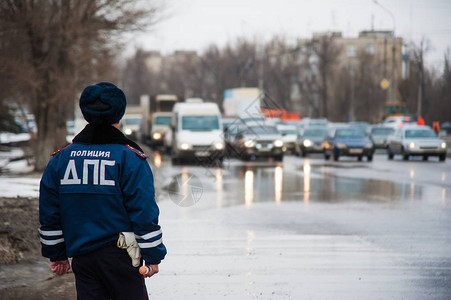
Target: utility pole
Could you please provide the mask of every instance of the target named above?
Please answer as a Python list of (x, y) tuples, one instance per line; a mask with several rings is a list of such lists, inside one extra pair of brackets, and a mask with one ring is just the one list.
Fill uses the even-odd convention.
[(380, 4), (377, 0), (373, 0), (374, 3), (380, 7), (391, 16), (393, 24), (392, 39), (392, 66), (391, 75), (390, 90), (389, 103), (393, 103), (396, 102), (397, 96), (396, 69), (396, 40), (395, 31), (396, 23), (394, 15), (386, 8)]
[(263, 42), (262, 43), (259, 47), (258, 52), (258, 59), (259, 63), (258, 76), (258, 85), (260, 92), (262, 98), (264, 98), (264, 68), (265, 46)]
[(421, 47), (419, 51), (418, 66), (417, 66), (419, 70), (419, 80), (418, 91), (417, 110), (417, 117), (419, 117), (422, 115), (423, 93), (424, 78), (423, 61), (423, 46), (421, 43)]

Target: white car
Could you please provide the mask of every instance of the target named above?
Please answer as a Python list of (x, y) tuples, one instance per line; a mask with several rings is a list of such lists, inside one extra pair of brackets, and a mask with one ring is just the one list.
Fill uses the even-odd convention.
[(408, 160), (410, 156), (422, 156), (423, 160), (427, 160), (429, 156), (438, 156), (440, 161), (446, 161), (447, 149), (446, 142), (443, 140), (438, 138), (434, 131), (428, 126), (419, 126), (415, 125), (413, 126), (404, 126), (398, 129), (393, 135), (388, 138), (388, 146), (387, 151), (389, 160), (393, 159), (396, 154), (402, 155), (404, 160)]
[(300, 152), (299, 137), (299, 133), (298, 128), (294, 125), (290, 125), (280, 124), (276, 126), (276, 127), (279, 132), (282, 136), (282, 140), (284, 145), (284, 149), (282, 150), (298, 155)]

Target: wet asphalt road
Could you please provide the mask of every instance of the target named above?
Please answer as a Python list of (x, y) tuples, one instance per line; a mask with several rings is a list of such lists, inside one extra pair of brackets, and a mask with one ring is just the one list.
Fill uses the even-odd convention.
[[(179, 276), (175, 277), (161, 275), (148, 286), (156, 299), (177, 299), (183, 295), (191, 299), (450, 299), (451, 289), (451, 162), (440, 163), (432, 157), (427, 162), (416, 159), (407, 162), (399, 159), (388, 161), (384, 153), (376, 154), (373, 162), (359, 162), (352, 158), (342, 158), (339, 162), (327, 161), (320, 155), (302, 158), (287, 155), (282, 163), (263, 161), (254, 162), (226, 161), (222, 168), (204, 168), (195, 164), (184, 166), (171, 166), (169, 159), (156, 153), (152, 162), (159, 198), (162, 204), (162, 223), (167, 229), (166, 239), (168, 248), (173, 250), (173, 260), (165, 262), (168, 271)], [(195, 187), (192, 194), (181, 201), (181, 195), (189, 195), (186, 183)], [(172, 289), (174, 278), (180, 289)], [(235, 268), (224, 262), (236, 262)]]
[[(150, 157), (161, 214), (160, 220), (169, 254), (160, 267), (160, 274), (146, 281), (151, 299), (449, 299), (451, 294), (451, 160), (439, 164), (438, 159), (403, 161), (399, 159), (390, 162), (383, 153), (375, 155), (373, 162), (358, 162), (352, 158), (343, 158), (339, 162), (327, 161), (320, 155), (304, 158), (286, 156), (283, 162), (226, 160), (222, 168), (206, 168), (196, 164), (172, 166), (169, 157), (155, 152)], [(74, 299), (72, 274), (66, 275), (64, 280), (41, 280), (39, 284), (25, 283), (15, 295), (40, 300), (40, 293), (59, 288), (57, 295), (61, 298)]]

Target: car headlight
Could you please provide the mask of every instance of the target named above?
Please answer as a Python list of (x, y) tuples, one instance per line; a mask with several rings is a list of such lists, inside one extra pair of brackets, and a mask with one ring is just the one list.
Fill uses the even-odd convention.
[(305, 141), (304, 139), (303, 145), (306, 147), (311, 147), (313, 144), (313, 142), (307, 139)]
[(187, 143), (182, 143), (180, 146), (181, 149), (183, 150), (187, 150), (191, 148), (191, 145)]
[(129, 128), (128, 128), (124, 130), (124, 133), (127, 135), (131, 135), (132, 134), (132, 130)]
[(337, 148), (343, 149), (348, 147), (347, 146), (347, 145), (343, 143), (338, 143), (336, 144)]
[(244, 143), (245, 146), (249, 148), (254, 147), (256, 144), (257, 143), (253, 140), (246, 140)]
[(275, 147), (282, 147), (283, 145), (283, 141), (281, 140), (275, 140), (273, 143)]
[(372, 148), (373, 146), (373, 144), (372, 143), (368, 143), (363, 146), (366, 148)]
[(157, 140), (161, 138), (162, 137), (161, 133), (157, 132), (155, 132), (155, 134), (154, 132), (152, 136), (153, 138), (153, 139)]
[(411, 149), (415, 148), (415, 143), (414, 142), (410, 142), (408, 146), (409, 146), (409, 149)]
[(440, 146), (442, 149), (446, 149), (446, 143), (444, 142), (442, 142)]
[(222, 150), (224, 148), (224, 144), (222, 143), (217, 143), (216, 142), (215, 147), (217, 150)]

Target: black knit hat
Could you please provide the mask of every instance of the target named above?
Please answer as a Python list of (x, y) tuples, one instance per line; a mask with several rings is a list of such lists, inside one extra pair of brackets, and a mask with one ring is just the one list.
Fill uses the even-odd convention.
[(88, 123), (99, 125), (109, 125), (117, 123), (121, 119), (125, 112), (126, 104), (126, 97), (122, 90), (113, 84), (108, 82), (101, 82), (94, 85), (87, 86), (81, 94), (79, 106), (85, 119)]

